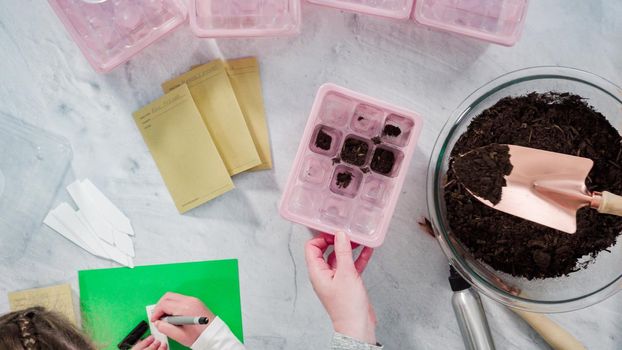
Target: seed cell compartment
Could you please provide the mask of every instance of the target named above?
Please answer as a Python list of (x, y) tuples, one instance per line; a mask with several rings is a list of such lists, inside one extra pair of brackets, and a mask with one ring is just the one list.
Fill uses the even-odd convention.
[(355, 242), (372, 247), (380, 246), (384, 240), (422, 127), (421, 118), (415, 113), (331, 84), (326, 84), (320, 88), (303, 135), (280, 205), (281, 215), (285, 218), (317, 230), (333, 234), (338, 231), (344, 231)]

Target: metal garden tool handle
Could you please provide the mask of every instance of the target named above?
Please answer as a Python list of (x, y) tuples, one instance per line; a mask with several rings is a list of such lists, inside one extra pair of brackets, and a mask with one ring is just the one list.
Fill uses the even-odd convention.
[(560, 326), (545, 315), (541, 314), (532, 313), (514, 309), (511, 310), (513, 311), (529, 324), (554, 350), (586, 350), (586, 347), (582, 343)]
[(453, 293), (452, 303), (456, 317), (463, 339), (466, 350), (495, 350), (494, 344), (488, 324), (486, 316), (479, 294), (472, 288)]
[(622, 196), (616, 195), (612, 193), (604, 191), (601, 195), (600, 203), (597, 209), (600, 213), (616, 215), (617, 216), (622, 216)]

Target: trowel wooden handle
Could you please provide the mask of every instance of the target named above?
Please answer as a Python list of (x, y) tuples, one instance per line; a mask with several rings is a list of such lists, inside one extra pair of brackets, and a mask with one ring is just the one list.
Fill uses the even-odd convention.
[(578, 340), (576, 338), (546, 316), (541, 314), (532, 313), (513, 309), (513, 311), (526, 321), (554, 350), (586, 350), (586, 347)]
[(620, 216), (622, 216), (622, 196), (616, 195), (612, 193), (608, 192), (603, 192), (601, 202), (599, 207), (597, 208), (600, 213), (610, 214)]

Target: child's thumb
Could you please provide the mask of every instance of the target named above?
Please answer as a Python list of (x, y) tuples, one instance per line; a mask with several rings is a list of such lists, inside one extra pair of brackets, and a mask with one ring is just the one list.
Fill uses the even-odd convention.
[(352, 252), (351, 242), (343, 232), (337, 232), (335, 236), (335, 242), (334, 246), (335, 256), (337, 264), (337, 271), (347, 271), (354, 270), (354, 263), (353, 259)]

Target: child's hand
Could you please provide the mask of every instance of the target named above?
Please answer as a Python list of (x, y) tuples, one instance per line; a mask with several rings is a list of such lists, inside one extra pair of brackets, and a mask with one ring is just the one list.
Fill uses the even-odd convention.
[(160, 341), (156, 341), (154, 337), (153, 336), (149, 336), (143, 340), (140, 341), (131, 348), (131, 350), (167, 350), (168, 348), (167, 344), (165, 343), (161, 343)]
[[(375, 330), (376, 318), (373, 308), (369, 301), (361, 276), (373, 253), (373, 249), (366, 247), (362, 250), (357, 260), (353, 262), (352, 249), (359, 246), (351, 243), (344, 233), (339, 232), (335, 237), (325, 234), (312, 239), (306, 244), (305, 253), (310, 279), (315, 291), (328, 313), (333, 323), (334, 331), (370, 344), (376, 344)], [(329, 246), (334, 244), (335, 248), (325, 262), (324, 254)]]
[(183, 345), (189, 347), (193, 344), (201, 334), (209, 325), (196, 325), (176, 326), (160, 320), (163, 317), (171, 315), (178, 316), (207, 316), (210, 322), (216, 317), (199, 299), (169, 292), (162, 297), (154, 309), (151, 318), (151, 323), (152, 321), (159, 331)]

